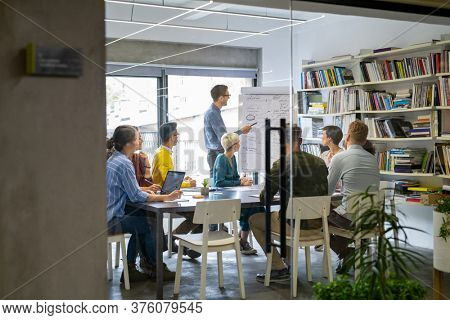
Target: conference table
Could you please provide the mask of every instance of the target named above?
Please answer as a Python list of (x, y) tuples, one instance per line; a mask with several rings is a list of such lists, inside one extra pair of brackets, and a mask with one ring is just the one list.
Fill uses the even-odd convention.
[[(127, 205), (144, 210), (150, 217), (156, 217), (156, 299), (163, 299), (163, 246), (164, 236), (163, 221), (164, 213), (168, 213), (181, 216), (188, 213), (192, 213), (195, 211), (196, 203), (200, 201), (216, 200), (241, 199), (241, 209), (254, 208), (261, 208), (262, 213), (265, 209), (261, 204), (259, 197), (260, 190), (258, 186), (248, 186), (250, 187), (238, 186), (240, 187), (218, 188), (214, 191), (210, 191), (209, 196), (199, 199), (193, 198), (193, 195), (200, 195), (200, 188), (182, 189), (183, 193), (182, 198), (178, 201), (143, 203), (128, 203)], [(279, 199), (276, 197), (272, 202), (272, 211), (279, 210)]]

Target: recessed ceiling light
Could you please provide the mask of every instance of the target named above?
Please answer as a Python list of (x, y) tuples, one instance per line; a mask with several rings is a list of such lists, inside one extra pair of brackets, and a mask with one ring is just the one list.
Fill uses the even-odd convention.
[[(266, 32), (261, 33), (259, 32), (246, 31), (240, 30), (226, 29), (212, 28), (198, 27), (190, 26), (176, 25), (162, 24), (157, 27), (173, 28), (186, 29), (204, 31), (220, 32), (229, 33), (245, 34), (260, 35), (265, 36), (270, 34)], [(105, 22), (120, 23), (124, 24), (141, 25), (155, 26), (158, 24), (153, 23), (134, 21), (121, 20), (111, 19), (105, 19)]]

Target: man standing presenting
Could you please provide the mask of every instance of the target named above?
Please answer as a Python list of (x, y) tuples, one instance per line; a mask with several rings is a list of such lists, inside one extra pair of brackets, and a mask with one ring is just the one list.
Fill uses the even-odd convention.
[[(221, 145), (221, 138), (227, 131), (221, 115), (221, 108), (226, 105), (230, 97), (227, 85), (215, 85), (211, 91), (211, 95), (213, 102), (209, 109), (206, 112), (204, 116), (204, 130), (205, 144), (208, 151), (207, 159), (210, 170), (210, 176), (211, 178), (215, 161), (218, 155), (224, 151)], [(238, 134), (247, 134), (251, 129), (251, 125), (247, 125), (235, 132)]]

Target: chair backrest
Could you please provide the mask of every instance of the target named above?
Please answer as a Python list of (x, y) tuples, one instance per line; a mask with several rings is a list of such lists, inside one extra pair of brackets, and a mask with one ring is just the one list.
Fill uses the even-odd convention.
[(382, 200), (380, 203), (380, 200), (384, 199), (384, 191), (377, 191), (375, 192), (369, 192), (367, 193), (373, 197), (368, 196), (363, 198), (360, 193), (355, 193), (348, 197), (347, 209), (347, 213), (353, 215), (352, 220), (359, 216), (363, 211), (371, 207), (372, 203), (372, 199), (375, 206), (382, 204)]
[(286, 213), (287, 219), (294, 219), (299, 216), (301, 220), (305, 220), (322, 218), (324, 211), (327, 217), (330, 211), (331, 196), (316, 196), (314, 197), (302, 197), (290, 198), (289, 201)]
[(218, 224), (222, 223), (235, 221), (239, 219), (240, 215), (241, 207), (241, 199), (231, 199), (227, 200), (216, 200), (197, 202), (193, 220), (194, 224)]
[(385, 193), (384, 194), (385, 198), (389, 201), (394, 199), (395, 193), (395, 183), (390, 181), (380, 181), (380, 191)]

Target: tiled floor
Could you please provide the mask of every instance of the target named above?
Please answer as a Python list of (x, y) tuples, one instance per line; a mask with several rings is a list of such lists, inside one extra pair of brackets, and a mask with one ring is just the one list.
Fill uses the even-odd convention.
[[(243, 256), (244, 279), (247, 299), (290, 299), (289, 285), (276, 284), (266, 287), (255, 280), (256, 273), (264, 272), (266, 259), (259, 246), (257, 256)], [(218, 289), (217, 265), (216, 254), (210, 253), (208, 257), (206, 299), (240, 299), (235, 256), (232, 251), (224, 253), (224, 277), (225, 289)], [(109, 284), (110, 299), (155, 299), (155, 282), (131, 283), (131, 290), (127, 291), (120, 287), (119, 281), (122, 269), (120, 267), (114, 271), (114, 279)], [(300, 251), (298, 293), (298, 299), (314, 299), (312, 285), (319, 281), (324, 282), (328, 281), (322, 275), (322, 253), (312, 251), (312, 267), (313, 283), (308, 282), (306, 278), (303, 251)], [(199, 293), (200, 271), (200, 259), (194, 260), (185, 257), (183, 264), (183, 270), (179, 299), (197, 299)], [(426, 257), (424, 266), (419, 269), (414, 269), (414, 277), (428, 289), (428, 299), (432, 299), (432, 250), (415, 248)], [(164, 299), (173, 299), (173, 282), (169, 282), (164, 285)], [(450, 274), (444, 274), (444, 293), (446, 297), (450, 297)], [(165, 261), (171, 270), (175, 270), (177, 256), (175, 253), (169, 260), (164, 253)], [(333, 255), (331, 260), (335, 261), (337, 257)]]

